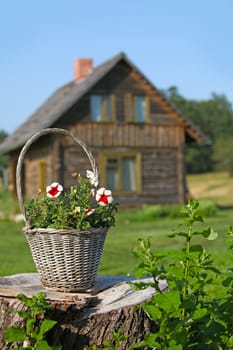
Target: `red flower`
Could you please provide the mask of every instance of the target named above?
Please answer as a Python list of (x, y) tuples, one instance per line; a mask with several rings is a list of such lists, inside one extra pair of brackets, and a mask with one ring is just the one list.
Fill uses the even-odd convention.
[(53, 183), (49, 186), (46, 187), (46, 192), (48, 197), (53, 198), (54, 198), (58, 197), (63, 190), (62, 184), (61, 186), (59, 183), (55, 182)]
[(85, 211), (85, 216), (88, 216), (92, 214), (95, 210), (96, 209), (90, 208)]
[(106, 189), (103, 187), (99, 189), (98, 189), (96, 193), (96, 199), (99, 204), (103, 206), (107, 205), (113, 202), (112, 192), (111, 191)]

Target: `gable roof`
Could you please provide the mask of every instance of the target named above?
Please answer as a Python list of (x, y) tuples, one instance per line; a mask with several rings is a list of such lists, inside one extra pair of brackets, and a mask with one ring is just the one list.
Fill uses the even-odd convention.
[(64, 114), (96, 84), (113, 68), (123, 59), (130, 67), (134, 69), (158, 92), (161, 97), (176, 115), (181, 119), (184, 124), (185, 130), (189, 137), (199, 143), (207, 142), (205, 135), (191, 122), (188, 120), (172, 105), (168, 101), (163, 95), (126, 56), (123, 51), (92, 70), (92, 72), (80, 81), (72, 81), (58, 89), (31, 115), (26, 121), (4, 140), (0, 146), (0, 152), (4, 152), (4, 153), (15, 150), (23, 146), (26, 141), (36, 132), (48, 127), (52, 127), (54, 123), (60, 119)]

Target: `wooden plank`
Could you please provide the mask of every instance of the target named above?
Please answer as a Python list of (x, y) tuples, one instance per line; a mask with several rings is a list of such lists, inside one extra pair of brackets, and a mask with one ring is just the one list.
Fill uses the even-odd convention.
[[(137, 296), (137, 302), (142, 301), (146, 295), (151, 297), (154, 293), (154, 288), (149, 288), (144, 294), (144, 291), (134, 292), (126, 282), (131, 281), (137, 281), (152, 282), (152, 279), (148, 278), (137, 280), (133, 277), (127, 276), (97, 276), (95, 285), (89, 292), (69, 293), (52, 291), (43, 287), (40, 281), (39, 273), (23, 273), (9, 276), (0, 277), (0, 296), (15, 297), (20, 293), (22, 293), (30, 297), (40, 292), (45, 292), (48, 300), (67, 301), (80, 301), (93, 296), (98, 295), (105, 309), (111, 304), (115, 303), (115, 306), (124, 305), (125, 302), (133, 305), (135, 301), (135, 293)], [(113, 300), (116, 296), (116, 290), (121, 291), (121, 294), (125, 296), (125, 300)], [(167, 285), (165, 281), (160, 281), (159, 284), (161, 290), (167, 290)], [(101, 308), (99, 305), (99, 311)]]

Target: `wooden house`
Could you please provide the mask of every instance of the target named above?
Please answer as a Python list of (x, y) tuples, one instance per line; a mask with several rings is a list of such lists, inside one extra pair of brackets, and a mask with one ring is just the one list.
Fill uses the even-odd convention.
[[(206, 143), (206, 137), (172, 105), (168, 101), (163, 95), (128, 58), (124, 53), (120, 53), (94, 69), (92, 59), (80, 59), (75, 62), (74, 80), (61, 87), (41, 106), (12, 134), (0, 145), (0, 152), (8, 153), (10, 157), (9, 170), (9, 186), (15, 192), (16, 177), (15, 173), (17, 158), (24, 143), (37, 131), (50, 127), (56, 127), (68, 129), (85, 142), (96, 158), (99, 168), (101, 185), (112, 189), (115, 196), (121, 203), (129, 206), (147, 203), (185, 203), (187, 191), (185, 174), (184, 153), (184, 146), (189, 142)], [(39, 188), (43, 188), (54, 181), (59, 181), (66, 189), (75, 181), (71, 176), (72, 172), (90, 168), (88, 161), (80, 148), (66, 137), (50, 135), (39, 139), (29, 151), (25, 160), (22, 185), (26, 196), (30, 197), (35, 196)]]

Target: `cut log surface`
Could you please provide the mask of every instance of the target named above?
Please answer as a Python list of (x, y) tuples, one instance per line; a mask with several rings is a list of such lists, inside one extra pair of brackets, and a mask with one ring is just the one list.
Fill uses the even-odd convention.
[[(134, 291), (127, 282), (136, 280), (131, 277), (110, 277), (98, 276), (95, 287), (91, 293), (65, 293), (50, 291), (42, 287), (38, 273), (26, 273), (10, 276), (0, 277), (0, 350), (5, 346), (4, 335), (6, 330), (10, 325), (23, 325), (23, 321), (19, 317), (14, 311), (24, 308), (23, 304), (16, 298), (18, 294), (22, 293), (30, 297), (40, 292), (46, 293), (46, 299), (54, 306), (47, 316), (57, 321), (57, 325), (48, 333), (48, 341), (51, 346), (62, 345), (62, 349), (67, 350), (80, 350), (95, 343), (100, 349), (104, 339), (111, 340), (113, 332), (120, 328), (122, 329), (124, 334), (128, 336), (127, 341), (122, 345), (121, 349), (126, 349), (128, 345), (141, 340), (146, 333), (157, 330), (157, 325), (153, 324), (141, 308), (135, 308), (151, 298), (155, 292), (153, 288), (149, 287), (140, 291)], [(161, 290), (167, 290), (167, 285), (165, 281), (160, 281), (159, 286)], [(152, 279), (143, 279), (144, 283)]]

